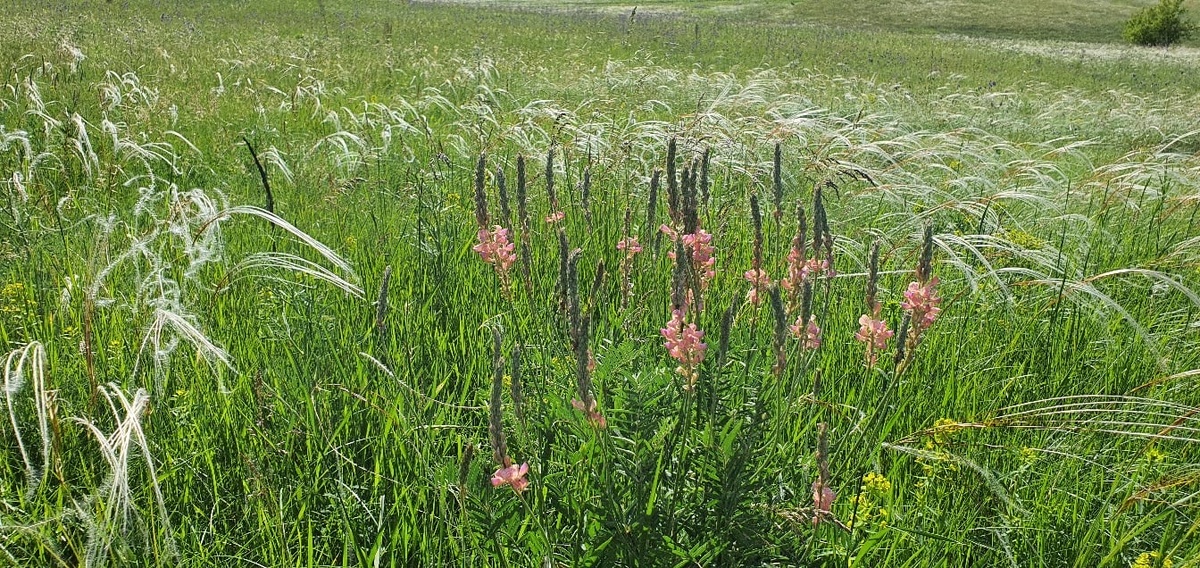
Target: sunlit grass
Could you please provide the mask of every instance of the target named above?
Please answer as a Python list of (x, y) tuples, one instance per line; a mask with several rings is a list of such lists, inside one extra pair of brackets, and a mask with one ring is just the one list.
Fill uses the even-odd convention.
[[(0, 338), (7, 354), (0, 487), (0, 557), (16, 565), (617, 565), (1130, 565), (1142, 557), (1184, 566), (1200, 553), (1196, 527), (1200, 273), (1200, 121), (1190, 63), (1118, 58), (1081, 63), (1004, 51), (964, 40), (807, 28), (733, 19), (698, 25), (692, 20), (380, 4), (171, 6), (115, 4), (32, 6), (3, 20), (6, 79), (0, 92)], [(752, 266), (778, 282), (796, 241), (832, 254), (836, 274), (750, 302)], [(897, 360), (903, 320), (924, 250), (929, 251), (942, 311)], [(865, 313), (872, 243), (878, 243), (877, 315), (899, 334), (871, 369), (855, 334)], [(683, 251), (657, 225), (681, 231), (692, 222), (712, 236), (714, 276), (678, 269), (668, 253)], [(821, 327), (821, 347), (805, 350), (787, 327), (807, 331), (805, 314)], [(696, 188), (696, 219), (670, 209), (671, 195), (687, 204), (687, 187)], [(707, 152), (706, 181), (672, 183), (668, 172), (698, 171)], [(688, 331), (704, 331), (705, 357), (698, 363)], [(250, 146), (273, 188), (269, 205)], [(694, 351), (668, 355), (663, 336)], [(692, 305), (670, 333), (673, 306)], [(762, 209), (761, 229), (751, 221), (751, 195)], [(803, 207), (807, 239), (793, 240)]]

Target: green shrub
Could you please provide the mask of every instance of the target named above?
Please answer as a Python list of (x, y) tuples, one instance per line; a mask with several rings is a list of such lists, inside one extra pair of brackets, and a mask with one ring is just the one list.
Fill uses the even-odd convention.
[(1152, 46), (1166, 46), (1188, 38), (1196, 30), (1196, 25), (1185, 18), (1186, 11), (1181, 5), (1183, 0), (1160, 0), (1159, 4), (1141, 9), (1126, 22), (1123, 35), (1126, 40), (1134, 44)]

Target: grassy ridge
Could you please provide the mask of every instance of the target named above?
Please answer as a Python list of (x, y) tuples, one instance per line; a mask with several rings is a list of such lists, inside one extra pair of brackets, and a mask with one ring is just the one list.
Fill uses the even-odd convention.
[[(37, 348), (17, 352), (7, 373), (12, 423), (3, 428), (1, 556), (13, 564), (286, 565), (813, 565), (817, 564), (1122, 566), (1166, 557), (1181, 567), (1199, 554), (1194, 517), (1198, 263), (1194, 93), (1190, 65), (1133, 59), (1085, 62), (1012, 54), (963, 42), (903, 34), (785, 27), (736, 17), (702, 25), (686, 19), (523, 13), (393, 4), (130, 4), (21, 5), (4, 20), (5, 88), (0, 94), (4, 191), (1, 339), (13, 350), (37, 341), (44, 349), (46, 387), (38, 388)], [(714, 235), (717, 271), (695, 320), (709, 345), (696, 392), (687, 392), (659, 333), (671, 316), (673, 262), (655, 224), (667, 221), (665, 184), (652, 222), (646, 210), (650, 180), (672, 136), (680, 141), (680, 167), (710, 148), (712, 198), (699, 208), (699, 224)], [(748, 198), (757, 194), (765, 213), (763, 266), (775, 279), (784, 273), (798, 206), (813, 213), (813, 186), (824, 186), (839, 277), (818, 280), (815, 308), (825, 345), (811, 352), (786, 339), (788, 368), (776, 374), (772, 307), (746, 302), (754, 246)], [(945, 308), (906, 370), (867, 368), (854, 332), (863, 311), (869, 243), (882, 243), (881, 313), (897, 328), (928, 224)], [(580, 364), (558, 303), (559, 227), (578, 257), (576, 281), (591, 318), (592, 389), (607, 429), (572, 407)], [(530, 279), (512, 271), (507, 285), (475, 252), (474, 163), (486, 151), (488, 214), (530, 244)], [(509, 455), (531, 466), (526, 493), (494, 487), (488, 403), (498, 378)], [(811, 523), (818, 423), (828, 426), (832, 513), (853, 530)], [(515, 209), (517, 155), (528, 157), (529, 225), (500, 219), (497, 167)], [(630, 267), (633, 295), (623, 308), (620, 239), (630, 234), (647, 246)], [(272, 184), (278, 218), (245, 206), (263, 204), (262, 187), (243, 138), (255, 147)], [(781, 216), (774, 217), (772, 149), (783, 147)], [(547, 225), (551, 175), (565, 221)], [(724, 310), (735, 307), (725, 357), (718, 355)], [(492, 332), (500, 332), (503, 366), (497, 374)], [(37, 408), (53, 408), (43, 432)]]

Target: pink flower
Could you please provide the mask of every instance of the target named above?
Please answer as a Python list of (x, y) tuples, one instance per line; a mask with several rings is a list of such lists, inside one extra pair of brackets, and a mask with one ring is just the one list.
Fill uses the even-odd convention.
[(565, 213), (562, 211), (554, 211), (545, 217), (545, 222), (548, 224), (555, 224), (561, 221), (565, 218)]
[(586, 405), (581, 401), (574, 399), (570, 402), (574, 408), (584, 413), (590, 422), (600, 429), (606, 428), (606, 420), (603, 415), (597, 411), (597, 404), (595, 400), (591, 400), (589, 404)]
[(715, 247), (711, 245), (713, 236), (709, 233), (702, 229), (698, 229), (695, 233), (683, 236), (682, 239), (685, 246), (691, 249), (693, 266), (700, 278), (702, 286), (706, 285), (715, 275)]
[(853, 338), (866, 344), (868, 365), (872, 367), (877, 363), (879, 352), (886, 350), (888, 340), (894, 336), (894, 332), (888, 328), (887, 322), (881, 319), (873, 319), (869, 314), (864, 314), (859, 317), (860, 328)]
[(764, 296), (764, 292), (770, 287), (772, 282), (767, 272), (761, 268), (747, 271), (744, 274), (744, 278), (751, 283), (752, 287), (747, 296), (747, 300), (754, 305), (758, 305), (762, 300)]
[(902, 303), (902, 308), (910, 312), (914, 331), (919, 332), (929, 328), (941, 312), (940, 304), (942, 300), (938, 295), (936, 288), (939, 283), (938, 277), (934, 276), (923, 286), (917, 282), (911, 282), (904, 294), (905, 299)]
[(799, 249), (793, 248), (788, 256), (788, 276), (781, 281), (781, 286), (787, 290), (799, 289), (805, 283), (823, 274), (831, 277), (835, 274), (830, 268), (828, 260), (811, 259), (803, 260)]
[(812, 522), (815, 527), (823, 518), (831, 515), (831, 509), (833, 502), (836, 498), (835, 492), (826, 484), (819, 480), (812, 483), (812, 492), (814, 512)]
[(690, 391), (698, 377), (698, 368), (704, 359), (707, 346), (702, 340), (704, 336), (704, 332), (698, 329), (695, 323), (684, 324), (684, 315), (682, 310), (674, 310), (672, 318), (665, 328), (659, 330), (665, 340), (664, 345), (670, 356), (680, 363), (675, 371), (682, 375), (689, 381), (684, 388)]
[(479, 229), (477, 236), (479, 243), (472, 249), (479, 253), (484, 262), (495, 265), (498, 271), (506, 274), (516, 260), (513, 243), (509, 241), (509, 230), (497, 225), (490, 230), (483, 228)]
[[(702, 229), (698, 229), (695, 233), (682, 235), (682, 242), (685, 248), (691, 250), (693, 268), (700, 277), (701, 288), (705, 287), (715, 275), (715, 247), (711, 246), (712, 235)], [(666, 234), (674, 241), (678, 234), (664, 223), (659, 229)], [(674, 251), (669, 251), (667, 256), (673, 260), (676, 258)]]
[(617, 250), (625, 251), (627, 257), (631, 258), (636, 254), (642, 252), (642, 246), (640, 245), (636, 236), (629, 236), (631, 237), (626, 237), (620, 240), (616, 246)]
[(821, 330), (818, 326), (815, 319), (815, 315), (809, 317), (807, 325), (802, 325), (802, 320), (798, 317), (795, 324), (789, 327), (793, 335), (800, 339), (801, 349), (807, 350), (820, 348), (821, 342)]
[(666, 235), (671, 241), (675, 241), (678, 237), (677, 231), (665, 224), (661, 224), (658, 230), (662, 233)]
[(491, 479), (492, 487), (499, 487), (508, 484), (519, 494), (525, 490), (530, 481), (525, 477), (528, 471), (528, 463), (523, 463), (519, 466), (513, 464), (503, 467), (496, 471)]

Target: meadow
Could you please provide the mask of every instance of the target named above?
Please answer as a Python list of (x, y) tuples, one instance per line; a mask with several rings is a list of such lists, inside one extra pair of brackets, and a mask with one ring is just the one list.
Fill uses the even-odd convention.
[(1006, 14), (893, 0), (859, 16), (833, 2), (651, 3), (633, 10), (607, 3), (457, 4), (382, 1), (104, 2), (6, 0), (0, 22), (0, 333), (5, 361), (0, 450), (0, 565), (25, 566), (1020, 566), (1188, 567), (1200, 565), (1200, 129), (1200, 59), (1191, 45), (1165, 50), (1120, 46), (1117, 25), (1139, 2), (1025, 2)]

